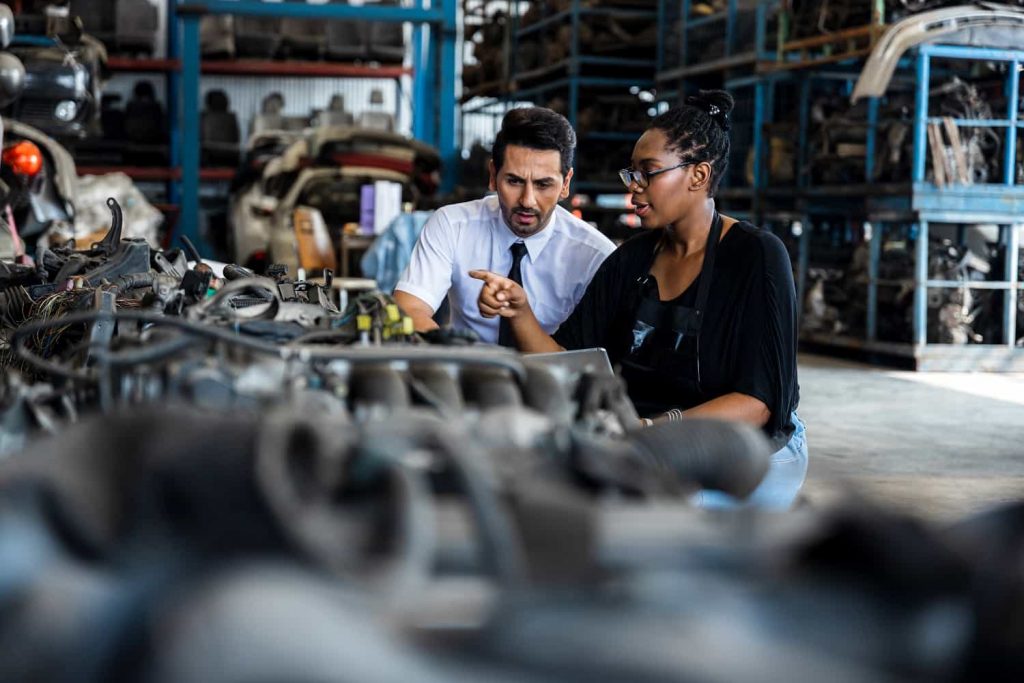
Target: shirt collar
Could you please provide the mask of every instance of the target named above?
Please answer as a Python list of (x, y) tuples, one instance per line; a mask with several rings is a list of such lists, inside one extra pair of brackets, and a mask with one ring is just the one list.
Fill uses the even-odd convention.
[(508, 228), (501, 214), (500, 207), (497, 201), (497, 197), (493, 196), (492, 226), (503, 251), (509, 250), (514, 242), (522, 241), (526, 246), (531, 262), (536, 262), (541, 253), (550, 241), (555, 232), (560, 229), (560, 224), (557, 206), (551, 218), (549, 223), (542, 231), (528, 238), (523, 238), (516, 235)]

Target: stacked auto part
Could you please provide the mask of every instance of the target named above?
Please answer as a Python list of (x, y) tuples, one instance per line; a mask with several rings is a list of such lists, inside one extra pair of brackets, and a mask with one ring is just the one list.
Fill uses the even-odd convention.
[[(300, 207), (315, 209), (336, 243), (345, 224), (360, 222), (361, 188), (377, 181), (396, 182), (401, 188), (403, 201), (411, 202), (435, 194), (440, 163), (436, 149), (396, 133), (362, 126), (330, 125), (333, 118), (326, 116), (321, 119), (326, 125), (295, 133), (274, 114), (268, 112), (259, 118), (259, 129), (251, 136), (245, 161), (233, 184), (231, 210), (233, 259), (240, 263), (256, 264), (270, 261), (287, 264), (294, 271), (297, 267), (311, 268), (303, 262), (296, 248), (295, 213)], [(333, 112), (340, 117), (345, 115), (344, 109)]]
[[(910, 365), (919, 369), (1019, 370), (1023, 357), (1015, 350), (1018, 274), (1005, 254), (1019, 251), (1021, 157), (1019, 75), (1024, 12), (1018, 2), (978, 4), (900, 0), (860, 3), (812, 1), (666, 4), (663, 11), (658, 99), (677, 103), (699, 88), (724, 88), (736, 99), (731, 118), (732, 155), (716, 204), (721, 211), (771, 229), (789, 245), (803, 311), (801, 336), (809, 348)], [(984, 231), (981, 242), (966, 235)]]

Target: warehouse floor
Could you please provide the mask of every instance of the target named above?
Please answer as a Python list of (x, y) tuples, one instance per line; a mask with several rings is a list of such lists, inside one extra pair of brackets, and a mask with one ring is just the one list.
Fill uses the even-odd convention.
[(807, 426), (811, 460), (805, 494), (810, 504), (823, 504), (854, 491), (932, 519), (947, 520), (1005, 501), (1024, 497), (1024, 374), (915, 373), (889, 370), (806, 354), (800, 356), (799, 375), (802, 396), (799, 412)]

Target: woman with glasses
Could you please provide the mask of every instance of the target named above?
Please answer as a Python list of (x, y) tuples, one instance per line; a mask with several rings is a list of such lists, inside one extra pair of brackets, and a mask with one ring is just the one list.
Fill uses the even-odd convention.
[[(728, 163), (731, 96), (724, 91), (704, 91), (657, 117), (634, 146), (631, 167), (619, 172), (642, 224), (642, 232), (619, 247), (600, 267), (574, 311), (551, 337), (540, 328), (522, 287), (508, 279), (483, 270), (470, 273), (485, 282), (478, 302), (482, 315), (508, 317), (519, 349), (529, 353), (604, 346), (612, 362), (620, 366), (630, 395), (646, 425), (696, 416), (745, 421), (761, 428), (777, 447), (769, 473), (748, 502), (762, 507), (785, 508), (792, 504), (803, 482), (808, 462), (803, 425), (795, 413), (799, 398), (796, 361), (797, 309), (790, 260), (782, 241), (768, 232), (716, 212), (714, 196)], [(725, 494), (702, 492), (698, 503), (708, 508), (737, 504)]]

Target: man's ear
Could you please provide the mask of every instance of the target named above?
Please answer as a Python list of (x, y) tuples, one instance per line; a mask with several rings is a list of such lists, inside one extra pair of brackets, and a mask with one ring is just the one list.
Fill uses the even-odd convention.
[(497, 172), (493, 159), (488, 160), (489, 183), (488, 187), (490, 191), (496, 191), (497, 185), (497, 180), (496, 176)]
[(569, 195), (570, 183), (574, 173), (574, 169), (570, 168), (564, 178), (560, 199), (566, 199)]
[(691, 191), (698, 191), (702, 189), (707, 189), (710, 183), (712, 176), (712, 169), (711, 164), (705, 161), (692, 166), (690, 187)]

